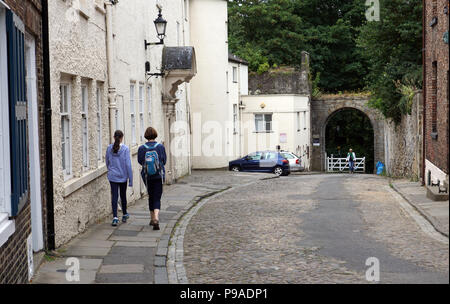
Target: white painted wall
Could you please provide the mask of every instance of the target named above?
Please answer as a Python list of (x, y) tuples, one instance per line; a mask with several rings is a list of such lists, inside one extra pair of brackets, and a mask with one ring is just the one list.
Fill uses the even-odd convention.
[[(302, 161), (308, 171), (310, 164), (310, 160), (307, 153), (308, 145), (310, 145), (310, 105), (309, 98), (305, 96), (295, 95), (249, 95), (241, 97), (245, 107), (242, 111), (241, 119), (243, 136), (243, 155), (260, 150), (276, 150), (276, 146), (280, 145), (282, 150), (290, 151), (301, 157)], [(255, 114), (272, 114), (272, 131), (268, 133), (255, 133)], [(286, 142), (281, 142), (280, 134), (286, 134)], [(298, 128), (297, 113), (300, 112), (300, 128)]]
[(447, 174), (438, 167), (432, 163), (432, 162), (427, 159), (425, 159), (425, 184), (428, 185), (428, 172), (432, 173), (431, 174), (431, 182), (436, 184), (439, 179), (441, 186), (445, 180), (448, 184), (448, 174)]
[[(57, 1), (49, 1), (51, 85), (52, 89), (53, 129), (54, 181), (56, 245), (60, 246), (84, 230), (90, 224), (101, 218), (111, 215), (110, 189), (104, 162), (97, 162), (96, 104), (96, 89), (98, 84), (102, 84), (102, 155), (106, 153), (106, 147), (112, 142), (109, 117), (106, 36), (106, 13), (103, 0), (87, 1)], [(113, 34), (113, 59), (111, 63), (118, 109), (117, 117), (119, 128), (125, 132), (125, 142), (131, 149), (134, 184), (133, 189), (128, 189), (128, 199), (130, 203), (139, 198), (146, 192), (140, 176), (141, 168), (137, 161), (137, 151), (139, 146), (145, 142), (139, 138), (148, 126), (153, 126), (159, 133), (158, 140), (165, 144), (170, 157), (170, 147), (165, 137), (164, 122), (165, 118), (162, 105), (162, 81), (153, 77), (149, 80), (145, 73), (145, 62), (150, 61), (153, 72), (157, 72), (161, 65), (162, 46), (151, 46), (145, 51), (144, 40), (157, 43), (156, 31), (153, 21), (158, 15), (156, 4), (161, 4), (163, 17), (168, 21), (165, 46), (176, 46), (189, 45), (189, 17), (184, 0), (134, 0), (132, 1), (120, 1), (111, 7)], [(68, 180), (64, 180), (61, 157), (60, 99), (59, 88), (61, 80), (71, 84), (72, 140), (72, 160), (73, 174)], [(88, 84), (89, 98), (89, 167), (86, 171), (82, 169), (81, 136), (81, 84)], [(189, 129), (181, 136), (186, 142), (183, 154), (176, 157), (175, 177), (179, 177), (188, 174), (190, 169), (189, 140)], [(177, 121), (188, 121), (189, 107), (189, 85), (181, 85), (178, 92)], [(130, 83), (135, 83), (136, 145), (131, 144)], [(144, 127), (140, 128), (139, 87), (142, 83), (144, 87)], [(147, 86), (151, 86), (151, 118), (148, 114)], [(117, 122), (114, 117), (113, 126)]]
[[(144, 133), (146, 128), (150, 126), (154, 127), (158, 133), (158, 141), (164, 143), (168, 157), (175, 157), (175, 178), (180, 177), (189, 173), (190, 167), (190, 156), (189, 129), (179, 131), (177, 135), (183, 142), (182, 148), (183, 152), (178, 155), (173, 155), (168, 139), (164, 137), (166, 131), (164, 122), (167, 118), (164, 114), (162, 102), (162, 78), (149, 77), (145, 75), (145, 61), (151, 62), (151, 73), (160, 72), (163, 45), (149, 46), (145, 51), (144, 42), (159, 42), (153, 21), (158, 15), (156, 4), (162, 5), (162, 14), (167, 23), (166, 37), (164, 41), (164, 46), (187, 46), (189, 42), (189, 31), (188, 14), (185, 10), (184, 0), (162, 0), (158, 1), (140, 0), (135, 0), (131, 2), (120, 1), (114, 8), (113, 18), (114, 22), (114, 47), (115, 59), (113, 65), (116, 79), (115, 83), (118, 96), (122, 101), (119, 116), (122, 117), (122, 128), (125, 134), (125, 143), (131, 147), (133, 169), (136, 182), (133, 189), (137, 199), (145, 190), (145, 186), (140, 180), (140, 166), (137, 162), (137, 155), (138, 147), (146, 142), (146, 139), (140, 140), (139, 135)], [(181, 84), (177, 93), (179, 100), (176, 105), (176, 120), (187, 124), (189, 109), (189, 84)], [(138, 109), (139, 85), (151, 86), (151, 122), (148, 116), (148, 103), (144, 102), (144, 128), (140, 129)], [(131, 140), (130, 87), (131, 83), (135, 84), (136, 137), (138, 142), (133, 146)], [(145, 101), (149, 97), (145, 93)]]
[(190, 31), (191, 45), (195, 48), (197, 60), (197, 75), (191, 80), (191, 104), (193, 124), (192, 151), (194, 168), (214, 168), (227, 167), (229, 159), (226, 142), (228, 134), (226, 126), (226, 122), (230, 116), (230, 106), (228, 101), (226, 72), (228, 68), (227, 21), (227, 1), (221, 0), (190, 0)]

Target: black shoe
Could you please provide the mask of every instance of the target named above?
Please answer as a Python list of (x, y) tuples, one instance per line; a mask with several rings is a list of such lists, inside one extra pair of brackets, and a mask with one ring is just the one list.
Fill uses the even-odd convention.
[(159, 223), (158, 219), (157, 221), (156, 219), (153, 223), (153, 230), (160, 230)]

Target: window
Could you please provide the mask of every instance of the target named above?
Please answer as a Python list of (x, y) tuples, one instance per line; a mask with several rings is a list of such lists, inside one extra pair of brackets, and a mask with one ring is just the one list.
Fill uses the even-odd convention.
[(226, 92), (228, 95), (229, 91), (229, 73), (230, 72), (226, 71)]
[[(152, 91), (151, 86), (148, 86), (147, 89), (147, 97), (148, 121), (148, 126), (151, 126), (152, 122)], [(144, 132), (145, 134), (145, 129)]]
[(143, 142), (144, 140), (144, 132), (145, 134), (144, 125), (144, 87), (145, 86), (141, 85), (139, 87), (139, 113), (140, 131), (140, 142)]
[(131, 129), (132, 145), (136, 145), (136, 126), (135, 107), (135, 85), (131, 84), (133, 85), (130, 85), (130, 107), (131, 125)]
[(256, 153), (252, 153), (247, 156), (248, 160), (261, 160), (262, 156), (262, 152), (254, 152)]
[(72, 163), (71, 158), (71, 111), (71, 92), (69, 84), (60, 84), (60, 105), (61, 127), (61, 138), (62, 160), (62, 167), (65, 180), (69, 178), (72, 175), (71, 168)]
[(238, 82), (237, 75), (237, 67), (233, 67), (233, 76), (232, 74), (233, 78), (233, 82), (236, 83)]
[(96, 114), (97, 122), (96, 120), (97, 128), (97, 159), (100, 163), (103, 159), (102, 150), (102, 121), (101, 117), (102, 105), (102, 95), (103, 91), (101, 87), (97, 87), (96, 94), (96, 98), (97, 110)]
[(176, 35), (177, 39), (177, 46), (180, 46), (181, 42), (180, 41), (180, 22), (177, 21), (176, 24), (176, 32), (177, 30), (176, 34), (177, 36)]
[(273, 152), (266, 152), (264, 156), (264, 159), (267, 160), (274, 160), (278, 158), (278, 157), (277, 153)]
[(268, 132), (272, 131), (272, 114), (255, 114), (255, 124), (256, 132)]
[[(9, 132), (10, 128), (9, 115), (8, 76), (7, 44), (6, 25), (5, 17), (6, 19), (5, 9), (0, 2), (0, 141), (2, 144), (0, 147), (0, 227), (4, 228), (3, 224), (8, 222), (11, 226), (12, 230), (10, 234), (14, 233), (13, 221), (8, 221), (8, 217), (11, 213), (11, 168), (10, 141)], [(0, 247), (10, 235), (4, 234), (7, 231), (0, 229)]]
[[(438, 79), (437, 78), (438, 70), (437, 65), (437, 61), (432, 62), (432, 69), (431, 90), (432, 91), (431, 98), (431, 107), (432, 129), (432, 133), (437, 133), (437, 98), (438, 90), (437, 83)], [(436, 134), (432, 134), (433, 137)]]
[(88, 98), (88, 89), (86, 85), (82, 85), (81, 89), (82, 91), (81, 97), (82, 99), (81, 115), (82, 121), (81, 120), (82, 134), (82, 150), (83, 162), (83, 166), (85, 169), (89, 167), (89, 161), (88, 138), (88, 107), (89, 103)]
[(304, 130), (308, 129), (307, 128), (307, 115), (306, 117), (307, 112), (305, 110), (303, 113), (303, 120)]
[(184, 15), (186, 22), (188, 19), (188, 1), (186, 0), (184, 0)]
[(237, 129), (238, 113), (238, 108), (237, 104), (233, 104), (233, 130), (234, 134), (237, 134)]
[(300, 112), (295, 113), (297, 114), (297, 131), (300, 131), (301, 129), (301, 123), (300, 116)]

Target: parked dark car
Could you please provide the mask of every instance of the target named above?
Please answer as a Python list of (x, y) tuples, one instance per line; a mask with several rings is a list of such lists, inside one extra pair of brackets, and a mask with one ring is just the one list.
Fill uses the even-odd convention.
[(239, 171), (258, 172), (271, 172), (277, 175), (289, 175), (290, 173), (289, 161), (282, 156), (279, 152), (273, 151), (259, 151), (250, 154), (242, 158), (229, 162), (229, 170), (237, 172)]

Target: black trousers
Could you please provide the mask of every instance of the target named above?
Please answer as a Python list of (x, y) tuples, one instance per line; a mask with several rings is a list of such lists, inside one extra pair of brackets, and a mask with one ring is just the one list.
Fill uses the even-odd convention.
[(161, 199), (163, 191), (163, 186), (162, 179), (148, 179), (147, 182), (147, 187), (149, 199), (149, 207), (150, 211), (154, 211), (156, 209), (160, 210), (161, 208)]
[(127, 182), (121, 183), (110, 182), (111, 188), (112, 204), (113, 216), (117, 218), (117, 206), (119, 194), (119, 189), (120, 191), (120, 195), (122, 206), (122, 208), (123, 214), (127, 214), (127, 199), (126, 195), (127, 187)]

